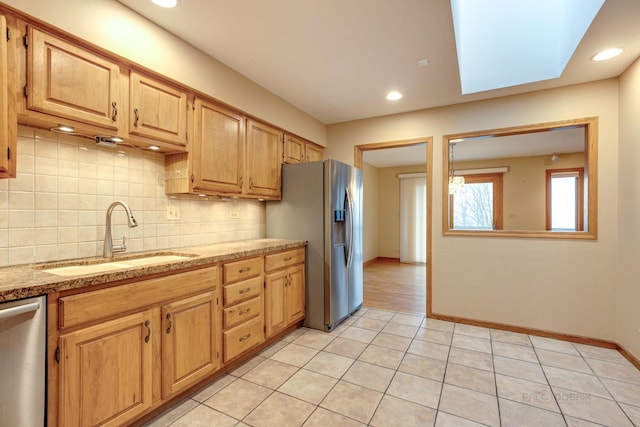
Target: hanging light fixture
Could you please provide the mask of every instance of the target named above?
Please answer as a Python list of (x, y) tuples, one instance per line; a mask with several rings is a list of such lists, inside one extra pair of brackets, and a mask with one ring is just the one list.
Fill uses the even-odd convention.
[(454, 165), (454, 147), (456, 144), (456, 142), (449, 142), (450, 151), (449, 172), (449, 177), (448, 181), (449, 194), (453, 195), (454, 194), (461, 189), (462, 189), (465, 183), (465, 179), (464, 176), (456, 176), (455, 173), (453, 163)]

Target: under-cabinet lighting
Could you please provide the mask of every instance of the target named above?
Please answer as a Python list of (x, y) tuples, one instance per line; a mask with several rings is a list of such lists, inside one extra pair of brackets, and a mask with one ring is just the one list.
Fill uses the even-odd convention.
[(51, 129), (51, 130), (56, 131), (68, 133), (74, 132), (74, 127), (67, 125), (60, 124), (56, 127)]
[(156, 151), (160, 150), (160, 147), (154, 145), (150, 145), (148, 148), (151, 150)]

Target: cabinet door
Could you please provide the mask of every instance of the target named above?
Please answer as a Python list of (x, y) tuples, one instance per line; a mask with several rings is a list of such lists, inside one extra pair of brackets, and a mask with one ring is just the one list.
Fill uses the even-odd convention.
[(305, 142), (301, 140), (290, 135), (285, 135), (284, 142), (284, 153), (283, 162), (288, 164), (292, 164), (301, 163), (305, 161)]
[(288, 322), (286, 312), (286, 298), (287, 286), (289, 279), (288, 271), (281, 271), (270, 274), (265, 277), (265, 319), (266, 333), (267, 339), (277, 332), (287, 327)]
[(167, 142), (182, 146), (186, 145), (187, 135), (187, 94), (179, 89), (142, 74), (132, 71), (130, 75), (130, 121), (129, 130), (130, 134)]
[(323, 148), (319, 146), (313, 144), (307, 143), (305, 146), (305, 161), (308, 162), (323, 160)]
[(194, 177), (193, 186), (194, 190), (206, 190), (218, 192), (239, 194), (242, 190), (243, 161), (244, 159), (245, 121), (243, 117), (239, 115), (214, 104), (199, 99), (195, 101), (194, 124), (193, 160), (193, 171)]
[(167, 397), (194, 384), (217, 369), (219, 365), (219, 356), (216, 341), (218, 327), (217, 322), (217, 306), (215, 291), (203, 294), (163, 306), (162, 310), (163, 328), (162, 338), (163, 348), (163, 397)]
[(32, 26), (28, 30), (29, 42), (27, 60), (27, 108), (63, 118), (72, 119), (116, 131), (119, 123), (118, 111), (120, 76), (119, 66), (89, 51), (40, 31)]
[(281, 194), (281, 175), (282, 143), (283, 133), (275, 129), (261, 123), (249, 120), (247, 122), (247, 157), (246, 166), (247, 176), (244, 183), (244, 193), (248, 195), (259, 196), (271, 199), (279, 199)]
[(152, 328), (153, 324), (150, 310), (120, 318), (73, 332), (60, 337), (60, 391), (61, 407), (59, 413), (61, 426), (122, 426), (152, 405)]
[(303, 318), (305, 314), (305, 269), (303, 264), (289, 270), (289, 280), (286, 289), (286, 302), (287, 326)]
[[(0, 178), (16, 176), (16, 159), (17, 137), (17, 120), (15, 110), (15, 102), (9, 102), (9, 88), (12, 87), (10, 78), (8, 61), (9, 49), (9, 42), (5, 37), (0, 40)], [(7, 34), (7, 24), (5, 16), (0, 16), (0, 34)]]

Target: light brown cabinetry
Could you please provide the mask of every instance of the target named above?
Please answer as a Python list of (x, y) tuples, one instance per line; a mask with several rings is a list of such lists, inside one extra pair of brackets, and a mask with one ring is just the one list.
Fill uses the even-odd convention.
[(283, 162), (289, 164), (303, 163), (315, 161), (323, 159), (323, 148), (306, 140), (287, 134), (285, 134), (284, 141), (284, 151)]
[(124, 425), (148, 410), (211, 374), (219, 368), (219, 316), (217, 290), (218, 270), (215, 266), (185, 273), (61, 297), (58, 301), (59, 365), (57, 401), (58, 426)]
[(129, 135), (143, 137), (156, 141), (162, 141), (181, 146), (185, 146), (187, 142), (187, 110), (188, 96), (186, 92), (180, 88), (169, 85), (147, 75), (132, 70), (129, 77)]
[(263, 308), (264, 304), (263, 293), (263, 257), (253, 257), (247, 259), (225, 263), (222, 267), (224, 284), (223, 291), (223, 302), (224, 306), (223, 315), (223, 362), (226, 363), (252, 348), (264, 342), (264, 315)]
[[(14, 41), (4, 37), (0, 41), (0, 178), (16, 177), (17, 122), (16, 109), (16, 103), (11, 88), (14, 88), (15, 71), (14, 56), (9, 54), (13, 51)], [(0, 15), (0, 34), (4, 35), (9, 34), (8, 29), (7, 20), (5, 16)]]
[(246, 169), (246, 177), (244, 183), (244, 193), (248, 195), (274, 199), (279, 199), (281, 195), (281, 168), (283, 132), (262, 123), (252, 120), (247, 120), (247, 146)]
[(308, 162), (323, 160), (323, 147), (310, 143), (305, 144), (305, 161)]
[(267, 339), (273, 335), (305, 317), (305, 248), (299, 248), (265, 256), (265, 325)]

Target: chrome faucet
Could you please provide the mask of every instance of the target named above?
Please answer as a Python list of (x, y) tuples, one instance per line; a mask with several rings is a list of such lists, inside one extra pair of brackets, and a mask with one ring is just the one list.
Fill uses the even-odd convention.
[(103, 250), (103, 257), (107, 258), (111, 258), (114, 252), (123, 252), (127, 249), (125, 236), (123, 236), (123, 241), (122, 245), (113, 245), (111, 226), (111, 216), (115, 207), (119, 205), (123, 207), (126, 212), (128, 220), (128, 225), (130, 228), (137, 227), (137, 223), (128, 205), (122, 201), (115, 201), (107, 208), (106, 219), (105, 236)]

